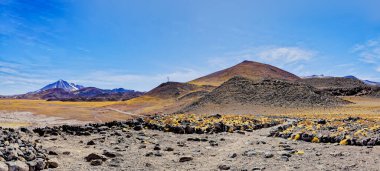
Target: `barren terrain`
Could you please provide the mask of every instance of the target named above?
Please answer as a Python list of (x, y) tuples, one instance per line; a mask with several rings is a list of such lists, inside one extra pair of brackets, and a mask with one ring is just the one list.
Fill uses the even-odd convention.
[[(0, 162), (0, 168), (35, 168), (41, 166), (55, 170), (375, 170), (380, 170), (380, 150), (378, 145), (351, 146), (352, 141), (343, 140), (333, 143), (322, 143), (323, 139), (311, 142), (304, 142), (304, 135), (297, 137), (298, 132), (305, 132), (310, 128), (301, 126), (306, 123), (313, 128), (322, 126), (309, 123), (315, 123), (320, 119), (326, 119), (328, 125), (336, 123), (333, 119), (363, 118), (358, 127), (353, 122), (345, 126), (355, 125), (355, 131), (360, 132), (360, 136), (366, 136), (367, 126), (365, 121), (371, 121), (371, 128), (377, 132), (380, 118), (380, 102), (379, 98), (357, 97), (344, 97), (344, 99), (354, 103), (336, 107), (316, 107), (290, 108), (255, 106), (251, 105), (223, 108), (217, 107), (213, 108), (209, 106), (198, 111), (194, 114), (159, 116), (157, 120), (150, 120), (145, 117), (146, 124), (172, 125), (164, 128), (160, 128), (153, 125), (149, 128), (121, 126), (101, 126), (89, 129), (95, 131), (80, 131), (91, 127), (81, 126), (77, 134), (63, 131), (62, 127), (27, 133), (16, 130), (23, 141), (31, 144), (37, 149), (38, 155), (45, 156), (43, 165), (33, 165), (32, 161), (26, 164), (18, 161), (13, 163), (8, 161)], [(117, 104), (123, 104), (127, 102), (56, 102), (21, 100), (0, 100), (1, 115), (0, 127), (27, 127), (31, 132), (35, 127), (56, 126), (65, 124), (76, 125), (83, 125), (89, 122), (97, 122), (117, 120), (126, 120), (141, 116), (130, 111), (111, 108)], [(290, 131), (292, 137), (286, 138), (271, 136), (278, 126), (270, 127), (251, 127), (250, 123), (257, 123), (250, 116), (275, 118), (279, 121), (284, 121), (280, 126), (286, 125), (302, 119), (298, 125), (293, 126), (291, 130), (279, 131), (279, 136)], [(187, 128), (180, 128), (183, 124), (188, 125), (194, 124), (195, 128), (202, 130), (202, 134), (182, 134), (181, 129), (189, 133)], [(222, 123), (236, 126), (223, 128), (221, 132), (207, 132), (209, 126), (216, 128), (216, 123)], [(22, 149), (22, 144), (10, 140), (9, 146)], [(207, 113), (234, 114), (234, 115), (220, 115), (202, 116)], [(9, 159), (11, 151), (5, 151), (1, 151)], [(350, 126), (341, 130), (337, 124), (338, 131), (351, 130)], [(271, 119), (262, 119), (264, 123), (271, 122)], [(164, 102), (156, 102), (153, 98), (151, 102), (165, 104)], [(370, 136), (379, 136), (369, 131)], [(24, 152), (24, 156), (29, 152)], [(290, 118), (285, 120), (281, 118)]]

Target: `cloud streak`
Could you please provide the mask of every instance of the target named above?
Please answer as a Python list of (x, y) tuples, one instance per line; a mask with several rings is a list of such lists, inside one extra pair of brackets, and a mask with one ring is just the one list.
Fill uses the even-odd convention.
[(315, 52), (310, 50), (299, 48), (301, 47), (277, 47), (273, 48), (270, 48), (266, 50), (262, 50), (262, 51), (257, 53), (258, 57), (265, 61), (272, 62), (281, 61), (286, 64), (301, 61), (305, 61), (315, 57)]
[(380, 42), (375, 40), (370, 40), (363, 44), (359, 44), (354, 47), (352, 51), (360, 57), (360, 60), (366, 63), (380, 65)]

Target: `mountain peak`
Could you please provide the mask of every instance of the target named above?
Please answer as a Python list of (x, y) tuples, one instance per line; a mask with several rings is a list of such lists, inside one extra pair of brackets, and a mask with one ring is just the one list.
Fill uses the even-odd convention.
[(70, 83), (62, 79), (59, 79), (59, 80), (53, 83), (49, 84), (46, 86), (37, 91), (37, 92), (44, 91), (52, 89), (59, 88), (64, 90), (68, 92), (70, 92), (78, 90), (84, 88), (83, 86), (74, 84), (75, 83)]
[(279, 79), (292, 81), (300, 79), (299, 77), (293, 74), (276, 67), (270, 65), (257, 62), (253, 61), (244, 60), (244, 61), (236, 65), (231, 67), (208, 75), (194, 80), (189, 82), (190, 83), (200, 85), (208, 85), (219, 86), (224, 82), (236, 76), (240, 76), (255, 80), (269, 78)]

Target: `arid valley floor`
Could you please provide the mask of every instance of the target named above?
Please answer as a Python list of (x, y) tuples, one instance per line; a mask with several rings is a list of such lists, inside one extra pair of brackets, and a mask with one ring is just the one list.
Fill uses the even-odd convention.
[[(63, 131), (58, 134), (45, 134), (41, 136), (36, 133), (18, 131), (21, 138), (29, 142), (34, 142), (37, 146), (41, 145), (50, 164), (55, 170), (380, 170), (380, 146), (358, 146), (340, 145), (339, 142), (333, 143), (315, 143), (293, 140), (277, 137), (269, 137), (271, 130), (275, 130), (277, 126), (245, 131), (236, 130), (232, 131), (200, 134), (181, 134), (144, 128), (140, 130), (127, 126), (95, 127), (96, 131), (84, 136), (74, 135)], [(23, 127), (33, 128), (66, 124), (75, 125), (83, 125), (87, 123), (112, 121), (111, 117), (121, 121), (141, 117), (145, 117), (129, 114), (106, 106), (124, 102), (58, 102), (19, 100), (0, 100), (2, 112), (0, 125), (5, 128), (10, 127), (16, 128)], [(380, 112), (379, 99), (359, 97), (345, 97), (345, 99), (356, 103), (334, 108), (301, 108), (295, 109), (281, 108), (258, 108), (254, 114), (267, 117), (286, 118), (280, 125), (284, 125), (297, 119), (342, 119), (350, 117), (360, 117), (364, 119), (374, 119), (378, 122), (380, 118)], [(233, 114), (245, 115), (247, 111), (255, 111), (246, 107), (242, 110), (236, 109), (223, 112), (228, 115)], [(13, 167), (26, 170), (31, 166), (15, 163)], [(85, 158), (94, 153), (93, 160)], [(9, 167), (4, 164), (0, 166), (0, 170)], [(74, 115), (80, 111), (81, 115)]]

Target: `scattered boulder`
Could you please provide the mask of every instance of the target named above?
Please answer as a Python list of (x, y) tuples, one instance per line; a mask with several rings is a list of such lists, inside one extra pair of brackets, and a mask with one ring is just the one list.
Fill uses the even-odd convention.
[(102, 156), (95, 153), (92, 153), (87, 156), (85, 158), (86, 161), (89, 162), (93, 160), (97, 160), (98, 159), (104, 161), (106, 160), (106, 158)]
[(173, 151), (175, 150), (171, 147), (167, 147), (163, 150), (166, 151)]
[(274, 155), (273, 154), (269, 152), (265, 152), (264, 155), (265, 158), (272, 158)]
[(48, 168), (58, 168), (59, 164), (58, 159), (54, 158), (53, 159), (49, 159), (46, 163)]
[(255, 156), (258, 154), (255, 150), (248, 150), (244, 152), (243, 155), (244, 156), (250, 157)]
[(230, 170), (231, 167), (227, 165), (220, 165), (217, 167), (221, 170)]
[(186, 156), (188, 157), (181, 157), (179, 160), (179, 162), (186, 162), (191, 161), (194, 159), (191, 157)]
[(95, 145), (96, 144), (93, 140), (89, 140), (91, 141), (87, 142), (87, 145)]
[(99, 166), (103, 164), (103, 160), (99, 159), (94, 159), (96, 160), (93, 160), (89, 163), (93, 166)]

